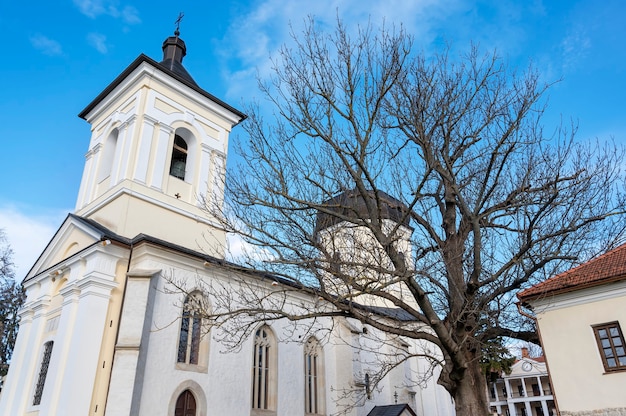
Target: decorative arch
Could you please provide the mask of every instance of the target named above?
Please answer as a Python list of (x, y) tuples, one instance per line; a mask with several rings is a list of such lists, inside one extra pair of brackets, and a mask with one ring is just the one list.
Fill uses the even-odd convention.
[(67, 245), (67, 247), (64, 252), (62, 258), (64, 259), (68, 258), (79, 251), (80, 247), (78, 242), (75, 241)]
[(259, 414), (268, 415), (267, 411), (275, 411), (277, 402), (277, 344), (275, 335), (271, 328), (267, 325), (263, 325), (256, 330), (254, 337), (253, 364), (252, 369), (252, 414)]
[[(197, 382), (190, 380), (186, 380), (179, 385), (172, 393), (168, 407), (167, 416), (178, 416), (177, 409), (177, 405), (182, 395), (184, 401), (185, 391), (192, 395), (195, 402), (195, 412), (193, 416), (207, 416), (207, 404), (205, 392)], [(191, 414), (186, 414), (182, 413), (181, 415), (187, 416), (191, 416)]]

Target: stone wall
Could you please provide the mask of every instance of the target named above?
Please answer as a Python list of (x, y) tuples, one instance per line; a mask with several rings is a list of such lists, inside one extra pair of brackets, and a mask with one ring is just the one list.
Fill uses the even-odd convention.
[(626, 407), (620, 407), (622, 408), (601, 409), (597, 410), (581, 411), (575, 412), (565, 411), (561, 411), (561, 416), (626, 416)]

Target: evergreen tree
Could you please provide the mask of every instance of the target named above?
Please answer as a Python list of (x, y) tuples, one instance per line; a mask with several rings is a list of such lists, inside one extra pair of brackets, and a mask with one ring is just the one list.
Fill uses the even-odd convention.
[(4, 232), (0, 229), (0, 329), (1, 333), (0, 344), (0, 376), (6, 376), (8, 369), (10, 360), (17, 335), (19, 323), (17, 313), (24, 301), (25, 297), (24, 291), (21, 285), (14, 280), (14, 271), (12, 259), (13, 252), (8, 243)]

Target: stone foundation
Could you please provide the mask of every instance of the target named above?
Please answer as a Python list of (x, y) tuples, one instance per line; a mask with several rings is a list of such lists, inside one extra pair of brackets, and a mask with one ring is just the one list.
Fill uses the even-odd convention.
[(626, 407), (620, 407), (622, 408), (601, 409), (597, 410), (581, 411), (574, 412), (568, 411), (561, 411), (561, 416), (626, 416)]

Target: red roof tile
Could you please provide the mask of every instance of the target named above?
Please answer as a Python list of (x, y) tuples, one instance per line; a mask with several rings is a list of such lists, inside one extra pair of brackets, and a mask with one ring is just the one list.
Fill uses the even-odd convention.
[(517, 294), (518, 298), (523, 302), (535, 299), (541, 296), (559, 294), (599, 285), (619, 280), (626, 279), (626, 243), (604, 254), (574, 268), (548, 279), (536, 285)]

